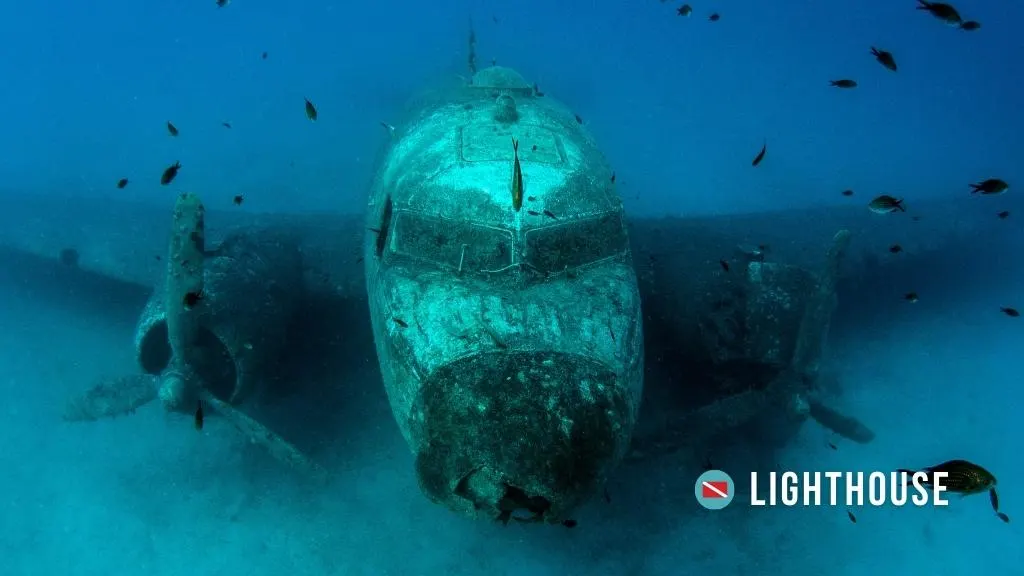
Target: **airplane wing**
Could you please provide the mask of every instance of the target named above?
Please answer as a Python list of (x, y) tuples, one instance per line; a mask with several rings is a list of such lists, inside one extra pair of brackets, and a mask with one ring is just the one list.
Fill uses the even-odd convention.
[[(849, 230), (852, 236), (837, 278), (849, 294), (857, 285), (886, 277), (901, 268), (928, 265), (968, 286), (974, 279), (954, 273), (972, 254), (979, 239), (998, 242), (1000, 223), (993, 211), (984, 219), (971, 199), (916, 205), (909, 214), (876, 215), (861, 206), (819, 208), (784, 212), (701, 217), (633, 218), (629, 224), (644, 310), (647, 373), (645, 395), (663, 400), (645, 405), (677, 405), (683, 413), (723, 395), (740, 397), (761, 375), (765, 365), (741, 360), (761, 352), (750, 349), (752, 339), (732, 332), (747, 329), (731, 320), (752, 307), (734, 289), (740, 277), (751, 274), (749, 264), (776, 263), (814, 276), (826, 266), (826, 254), (837, 231)], [(19, 273), (14, 263), (28, 259), (51, 266), (72, 267), (110, 282), (150, 288), (164, 277), (172, 206), (66, 196), (19, 198), (0, 213), (0, 263), (7, 262), (7, 275)], [(234, 230), (272, 229), (290, 232), (299, 238), (308, 288), (317, 296), (344, 300), (349, 315), (366, 311), (361, 253), (365, 230), (362, 216), (353, 214), (260, 214), (241, 208), (237, 210), (207, 210), (207, 247), (215, 249), (222, 237)], [(369, 323), (362, 317), (346, 324), (347, 341), (371, 343)], [(777, 324), (795, 330), (801, 319), (796, 313)], [(748, 348), (729, 351), (729, 335)], [(888, 248), (897, 242), (905, 253), (892, 255)], [(690, 392), (680, 395), (680, 381), (687, 383)], [(723, 358), (709, 358), (720, 348), (725, 351)], [(762, 275), (773, 269), (760, 266)], [(707, 393), (694, 396), (694, 388)]]

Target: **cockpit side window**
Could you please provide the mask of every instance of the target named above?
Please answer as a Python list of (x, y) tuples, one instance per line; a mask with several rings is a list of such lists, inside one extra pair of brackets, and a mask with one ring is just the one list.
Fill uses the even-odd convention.
[(443, 219), (414, 212), (399, 211), (395, 219), (394, 253), (401, 255), (430, 262), (442, 267), (465, 273), (492, 272), (508, 268), (512, 263), (512, 237), (509, 231), (456, 220)]
[(382, 257), (386, 246), (392, 220), (393, 210), (393, 203), (390, 195), (386, 195), (379, 225), (376, 230), (375, 254), (378, 259)]
[(628, 241), (620, 213), (612, 213), (589, 219), (567, 222), (529, 231), (526, 236), (526, 262), (528, 266), (543, 273), (555, 273), (573, 269), (624, 253), (628, 248)]

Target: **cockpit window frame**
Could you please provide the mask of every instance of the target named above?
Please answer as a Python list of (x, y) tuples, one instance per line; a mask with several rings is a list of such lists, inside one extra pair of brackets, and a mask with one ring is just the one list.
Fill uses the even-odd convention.
[[(625, 216), (621, 209), (593, 214), (582, 217), (571, 219), (541, 227), (533, 228), (525, 232), (522, 259), (524, 267), (544, 277), (565, 273), (574, 273), (579, 270), (589, 268), (611, 260), (620, 259), (626, 256), (631, 249), (627, 232), (625, 228)], [(601, 255), (578, 262), (567, 262), (561, 267), (552, 267), (538, 266), (537, 258), (534, 253), (537, 248), (537, 238), (542, 235), (550, 235), (560, 230), (567, 230), (573, 227), (578, 228), (592, 223), (596, 224), (609, 219), (614, 219), (614, 228), (618, 241)], [(602, 235), (594, 234), (589, 237), (601, 239)], [(573, 235), (574, 238), (582, 235)]]
[[(460, 275), (483, 276), (504, 272), (517, 266), (515, 257), (516, 241), (515, 234), (509, 229), (459, 219), (447, 218), (437, 215), (403, 208), (394, 210), (392, 221), (392, 233), (387, 245), (384, 256), (384, 260), (409, 260), (429, 265), (441, 270), (451, 271)], [(454, 256), (449, 260), (432, 257), (424, 251), (407, 250), (403, 248), (407, 237), (409, 223), (413, 219), (418, 219), (422, 223), (438, 224), (456, 229), (461, 227), (463, 231), (473, 231), (494, 236), (496, 251), (504, 250), (500, 254), (504, 262), (496, 262), (494, 267), (487, 266), (474, 269), (466, 260), (466, 255), (471, 253), (470, 248), (478, 243), (459, 242), (464, 246), (458, 257)], [(452, 236), (458, 237), (458, 232)]]

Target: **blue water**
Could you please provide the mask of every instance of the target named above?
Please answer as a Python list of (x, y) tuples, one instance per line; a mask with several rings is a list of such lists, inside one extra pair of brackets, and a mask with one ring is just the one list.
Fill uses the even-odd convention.
[[(695, 2), (689, 19), (674, 14), (679, 2), (526, 2), (284, 3), (262, 0), (171, 2), (111, 1), (99, 4), (11, 2), (0, 7), (0, 111), (0, 186), (5, 204), (23, 195), (71, 194), (168, 206), (175, 192), (198, 190), (214, 208), (230, 208), (233, 195), (245, 194), (244, 211), (362, 211), (376, 153), (387, 136), (377, 123), (397, 118), (406, 99), (432, 82), (465, 74), (467, 27), (474, 21), (479, 62), (512, 66), (580, 114), (615, 168), (631, 214), (710, 215), (847, 203), (840, 191), (854, 189), (858, 200), (885, 192), (914, 202), (961, 198), (971, 183), (994, 177), (1022, 183), (1024, 75), (1024, 4), (1002, 0), (959, 0), (957, 9), (983, 26), (972, 33), (945, 26), (907, 1)], [(867, 447), (842, 443), (833, 451), (822, 428), (807, 425), (778, 458), (785, 469), (888, 469), (966, 457), (998, 475), (1002, 508), (1015, 522), (996, 520), (984, 495), (954, 500), (948, 509), (862, 509), (852, 524), (842, 508), (700, 510), (693, 502), (693, 471), (674, 460), (622, 470), (610, 485), (611, 503), (595, 502), (581, 511), (575, 531), (470, 522), (428, 502), (418, 491), (409, 456), (376, 380), (351, 382), (353, 411), (338, 417), (325, 450), (336, 481), (326, 490), (312, 490), (240, 440), (228, 424), (214, 419), (197, 435), (186, 418), (149, 405), (134, 416), (71, 426), (58, 418), (65, 399), (103, 376), (136, 370), (130, 339), (144, 294), (74, 290), (38, 270), (0, 269), (0, 438), (0, 574), (229, 574), (668, 575), (706, 572), (723, 574), (1024, 573), (1020, 529), (1022, 480), (1019, 357), (1024, 325), (999, 313), (998, 306), (1013, 305), (1024, 283), (1019, 242), (975, 255), (987, 279), (962, 292), (953, 270), (920, 279), (950, 297), (884, 310), (848, 293), (833, 333), (831, 369), (843, 382), (842, 408), (870, 422), (879, 438)], [(871, 45), (893, 52), (900, 70), (890, 73), (870, 57)], [(159, 186), (162, 169), (178, 160), (184, 166), (171, 187)], [(303, 114), (303, 98), (316, 102), (320, 118), (313, 124)], [(828, 87), (838, 77), (857, 80), (853, 91)], [(767, 141), (767, 155), (756, 170), (749, 163)], [(177, 139), (167, 135), (168, 120), (181, 130)]]

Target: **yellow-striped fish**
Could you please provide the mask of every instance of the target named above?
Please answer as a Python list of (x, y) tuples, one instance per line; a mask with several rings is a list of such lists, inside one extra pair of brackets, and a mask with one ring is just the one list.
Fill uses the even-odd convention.
[(511, 186), (513, 207), (516, 212), (520, 211), (523, 201), (523, 182), (520, 161), (518, 155), (518, 141), (513, 136), (512, 140), (514, 152), (514, 160), (512, 182)]

